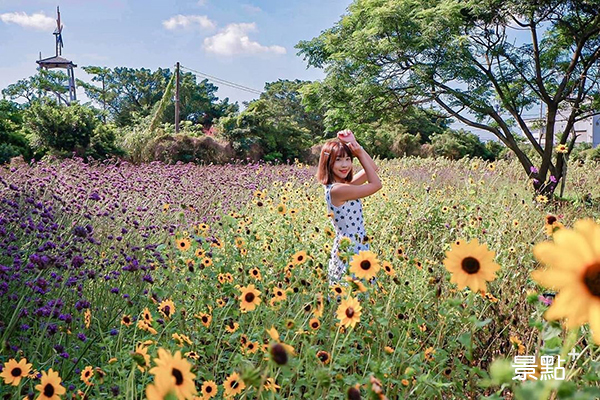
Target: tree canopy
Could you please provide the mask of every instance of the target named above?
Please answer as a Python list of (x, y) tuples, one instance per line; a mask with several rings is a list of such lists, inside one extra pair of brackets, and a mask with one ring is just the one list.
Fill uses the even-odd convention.
[[(564, 172), (566, 156), (554, 152), (555, 139), (572, 150), (575, 140), (572, 132), (574, 123), (600, 110), (600, 73), (598, 62), (600, 55), (600, 13), (595, 0), (356, 0), (349, 6), (348, 13), (334, 26), (312, 40), (300, 42), (297, 47), (310, 66), (325, 68), (327, 75), (323, 85), (332, 88), (327, 93), (330, 102), (366, 112), (373, 109), (373, 101), (382, 110), (401, 110), (416, 104), (435, 104), (440, 111), (470, 126), (491, 132), (515, 153), (528, 175), (533, 175), (536, 191), (552, 193)], [(544, 141), (539, 143), (522, 115), (541, 103), (546, 107)], [(542, 160), (536, 168), (518, 140), (521, 130)], [(568, 114), (565, 130), (554, 132), (559, 109)], [(516, 32), (527, 32), (530, 39), (522, 43), (516, 40)]]

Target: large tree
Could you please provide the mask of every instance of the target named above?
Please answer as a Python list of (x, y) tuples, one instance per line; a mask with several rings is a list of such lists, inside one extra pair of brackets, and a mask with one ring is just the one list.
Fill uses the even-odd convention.
[[(297, 47), (311, 66), (327, 69), (326, 83), (335, 80), (335, 87), (345, 87), (352, 95), (354, 106), (366, 105), (365, 95), (383, 99), (382, 107), (402, 108), (416, 103), (434, 103), (448, 115), (472, 127), (489, 131), (514, 152), (528, 175), (532, 177), (536, 191), (551, 195), (565, 170), (565, 155), (554, 151), (555, 139), (570, 152), (576, 140), (572, 133), (574, 123), (600, 110), (600, 73), (598, 63), (600, 56), (600, 13), (596, 0), (356, 0), (337, 24), (312, 40), (298, 43)], [(545, 129), (543, 142), (539, 143), (522, 115), (544, 103), (546, 113), (543, 123)], [(523, 133), (541, 160), (538, 166), (526, 153), (519, 139), (519, 130)], [(560, 109), (567, 113), (566, 127), (560, 131), (554, 131)], [(528, 32), (529, 39), (522, 43), (517, 40), (516, 32)]]
[[(136, 116), (144, 117), (150, 114), (154, 106), (160, 101), (173, 74), (172, 70), (159, 68), (155, 72), (144, 68), (138, 69), (122, 67), (110, 68), (94, 66), (82, 67), (88, 74), (92, 75), (92, 83), (78, 81), (78, 85), (82, 86), (86, 92), (87, 96), (100, 106), (119, 127), (132, 124)], [(229, 103), (227, 98), (219, 102), (215, 94), (218, 88), (206, 80), (197, 83), (195, 74), (183, 72), (180, 76), (180, 116), (183, 121), (189, 117), (202, 124), (206, 127), (210, 126), (215, 119), (237, 110), (237, 105)], [(165, 109), (161, 118), (161, 122), (174, 122), (174, 107), (171, 103)]]

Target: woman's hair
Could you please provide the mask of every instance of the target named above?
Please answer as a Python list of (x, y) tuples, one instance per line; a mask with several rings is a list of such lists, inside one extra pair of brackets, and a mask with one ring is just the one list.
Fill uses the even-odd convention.
[[(353, 158), (352, 152), (348, 146), (339, 140), (332, 140), (324, 144), (321, 151), (316, 177), (319, 182), (325, 185), (333, 183), (335, 181), (332, 169), (337, 157), (346, 156)], [(346, 182), (351, 182), (353, 178), (353, 169), (351, 168), (346, 178)]]

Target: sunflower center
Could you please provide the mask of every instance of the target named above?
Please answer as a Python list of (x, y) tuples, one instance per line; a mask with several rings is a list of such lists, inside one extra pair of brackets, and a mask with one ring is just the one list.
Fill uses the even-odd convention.
[(253, 301), (255, 297), (256, 296), (252, 293), (247, 293), (244, 298), (245, 298), (245, 301), (249, 303), (253, 302)]
[(211, 393), (213, 389), (212, 386), (208, 386), (205, 388), (205, 392), (207, 393)]
[(54, 396), (55, 390), (52, 384), (49, 383), (45, 385), (43, 391), (44, 396), (50, 398)]
[(22, 372), (21, 368), (17, 367), (11, 370), (11, 374), (13, 377), (17, 377), (21, 376)]
[(547, 219), (547, 224), (550, 225), (555, 224), (553, 223), (557, 221), (556, 217), (552, 216), (548, 216)]
[(303, 260), (303, 256), (298, 256), (297, 261), (298, 259), (298, 263), (299, 262)]
[(208, 322), (208, 318), (205, 316), (202, 317), (202, 322), (205, 323), (207, 323)]
[(319, 359), (323, 362), (327, 361), (328, 357), (329, 356), (325, 353), (321, 353), (319, 356)]
[(352, 318), (355, 312), (353, 308), (351, 307), (349, 307), (347, 308), (345, 313), (348, 318)]
[(468, 274), (473, 274), (477, 273), (480, 269), (480, 265), (479, 261), (475, 258), (471, 257), (467, 257), (462, 260), (461, 265), (462, 269)]
[(233, 380), (235, 381), (232, 381), (231, 386), (232, 389), (236, 389), (238, 387), (238, 383), (237, 380)]
[(370, 269), (371, 267), (371, 262), (367, 260), (363, 260), (360, 264), (361, 269), (366, 271)]
[(312, 326), (313, 328), (317, 328), (318, 326), (318, 322), (313, 322)]
[(587, 268), (583, 279), (585, 284), (592, 295), (600, 298), (600, 263), (595, 263)]
[(176, 385), (178, 386), (182, 384), (184, 380), (183, 377), (183, 375), (181, 371), (175, 368), (173, 368), (172, 371), (172, 375), (175, 377), (176, 381)]

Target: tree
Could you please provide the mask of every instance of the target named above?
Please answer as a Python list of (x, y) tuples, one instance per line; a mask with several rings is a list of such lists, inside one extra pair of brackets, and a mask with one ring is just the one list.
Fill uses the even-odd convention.
[(283, 160), (297, 158), (311, 146), (315, 140), (320, 139), (324, 136), (323, 115), (319, 109), (306, 110), (302, 103), (302, 97), (301, 90), (308, 82), (297, 80), (280, 80), (270, 83), (266, 83), (264, 92), (260, 95), (259, 99), (249, 102), (246, 109), (238, 115), (221, 118), (220, 124), (223, 134), (238, 152), (238, 156), (249, 150), (252, 144), (257, 143), (265, 153), (264, 160), (270, 160), (278, 159)]
[(39, 155), (48, 152), (60, 156), (69, 156), (74, 153), (80, 157), (88, 156), (100, 158), (105, 158), (111, 155), (123, 155), (122, 151), (115, 145), (115, 134), (112, 128), (102, 123), (94, 110), (74, 102), (70, 106), (60, 105), (53, 101), (47, 100), (45, 101), (36, 101), (25, 111), (23, 129), (28, 137), (32, 147)]
[[(416, 0), (356, 0), (338, 23), (313, 40), (300, 42), (297, 47), (311, 66), (326, 68), (327, 76), (325, 83), (334, 82), (351, 94), (357, 107), (366, 94), (385, 100), (384, 106), (400, 108), (419, 103), (435, 103), (440, 110), (470, 126), (491, 132), (516, 155), (528, 176), (533, 175), (535, 191), (551, 195), (565, 170), (565, 156), (554, 152), (555, 137), (572, 151), (575, 139), (571, 133), (575, 122), (597, 112), (600, 107), (599, 71), (600, 45), (600, 14), (596, 0), (432, 0), (427, 2)], [(544, 142), (539, 143), (527, 125), (523, 114), (541, 103), (546, 107)], [(522, 131), (541, 159), (539, 168), (534, 167), (532, 161), (519, 145), (517, 128)], [(530, 42), (520, 44), (510, 36), (516, 29), (529, 31)], [(567, 119), (565, 128), (559, 132), (554, 131), (559, 109), (566, 109)]]
[[(86, 92), (87, 96), (103, 108), (119, 127), (130, 125), (139, 117), (144, 117), (150, 114), (153, 108), (161, 99), (173, 73), (168, 69), (160, 68), (154, 72), (144, 68), (139, 69), (119, 67), (113, 69), (94, 66), (82, 67), (87, 73), (92, 75), (92, 82), (99, 82), (100, 86), (78, 80), (78, 85), (82, 86)], [(206, 80), (197, 83), (195, 74), (183, 72), (180, 76), (180, 114), (182, 121), (189, 117), (198, 123), (202, 124), (208, 129), (215, 119), (233, 112), (237, 111), (237, 105), (228, 103), (228, 99), (219, 102), (215, 94), (218, 88)], [(169, 122), (174, 123), (174, 105), (169, 103), (160, 117), (162, 122)]]
[(50, 98), (49, 93), (52, 93), (54, 98), (58, 97), (68, 92), (68, 88), (65, 84), (68, 80), (68, 76), (64, 73), (60, 71), (56, 71), (41, 69), (37, 74), (26, 79), (19, 80), (15, 83), (8, 86), (2, 90), (3, 97), (7, 97), (11, 100), (25, 100), (25, 104), (29, 105), (36, 100), (44, 98)]
[(5, 100), (0, 100), (0, 164), (6, 163), (13, 157), (21, 155), (27, 159), (31, 157), (31, 150), (28, 144), (26, 137), (19, 132), (23, 123), (23, 112), (16, 103)]

